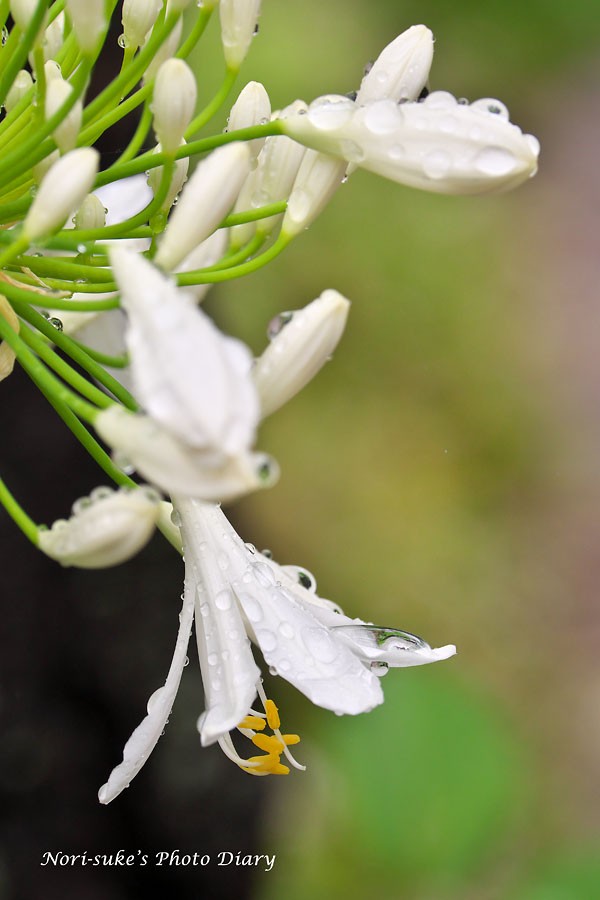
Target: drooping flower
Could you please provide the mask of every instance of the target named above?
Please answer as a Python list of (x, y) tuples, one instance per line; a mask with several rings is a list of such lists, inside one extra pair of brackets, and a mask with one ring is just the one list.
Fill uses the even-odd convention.
[[(306, 570), (293, 566), (281, 566), (249, 544), (244, 544), (218, 507), (185, 498), (176, 498), (175, 522), (180, 523), (186, 566), (184, 597), (175, 652), (165, 684), (149, 698), (148, 714), (126, 743), (122, 762), (113, 770), (98, 796), (106, 804), (116, 797), (144, 765), (167, 722), (181, 678), (194, 616), (205, 695), (205, 711), (197, 723), (203, 746), (218, 742), (226, 755), (242, 769), (253, 774), (288, 774), (289, 768), (280, 761), (283, 754), (293, 766), (300, 768), (287, 747), (299, 741), (298, 736), (281, 734), (278, 710), (264, 693), (250, 641), (258, 645), (270, 670), (292, 683), (315, 704), (342, 714), (357, 714), (371, 710), (384, 700), (379, 678), (390, 668), (419, 665), (446, 659), (455, 653), (454, 645), (433, 649), (420, 638), (394, 628), (385, 628), (345, 616), (336, 604), (318, 597), (314, 580)], [(237, 752), (229, 733), (236, 729), (265, 755), (246, 757)], [(264, 712), (252, 708), (257, 692), (264, 707)], [(274, 731), (272, 735), (263, 734), (265, 723)]]

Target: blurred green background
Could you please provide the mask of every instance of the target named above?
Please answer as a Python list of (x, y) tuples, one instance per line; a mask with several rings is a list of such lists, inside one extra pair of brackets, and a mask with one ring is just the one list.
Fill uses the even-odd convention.
[[(378, 898), (382, 900), (585, 900), (600, 897), (598, 774), (600, 670), (597, 663), (600, 484), (600, 364), (597, 358), (598, 117), (600, 16), (596, 3), (578, 2), (341, 2), (265, 3), (259, 32), (239, 82), (262, 80), (275, 106), (358, 87), (364, 64), (401, 30), (420, 21), (432, 27), (438, 42), (429, 86), (470, 98), (500, 97), (517, 123), (542, 139), (541, 169), (536, 179), (512, 194), (475, 198), (427, 196), (357, 171), (308, 233), (263, 272), (213, 292), (207, 305), (226, 327), (261, 352), (267, 321), (281, 310), (300, 307), (331, 286), (353, 300), (347, 332), (332, 362), (307, 389), (263, 426), (259, 445), (279, 458), (283, 478), (273, 491), (246, 499), (231, 512), (244, 539), (269, 547), (280, 562), (303, 564), (316, 574), (320, 594), (339, 602), (348, 614), (420, 633), (434, 645), (456, 642), (458, 657), (430, 668), (392, 671), (385, 680), (386, 704), (367, 716), (341, 719), (313, 707), (278, 678), (269, 687), (282, 709), (284, 728), (302, 733), (299, 754), (309, 771), (268, 785), (270, 799), (263, 825), (265, 851), (278, 853), (274, 871), (257, 875), (256, 898)], [(220, 69), (207, 38), (202, 47), (202, 72)], [(200, 80), (208, 100), (216, 84)]]

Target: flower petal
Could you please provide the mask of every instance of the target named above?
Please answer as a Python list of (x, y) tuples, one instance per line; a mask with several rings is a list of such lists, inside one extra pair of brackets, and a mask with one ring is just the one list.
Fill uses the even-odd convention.
[(108, 804), (126, 788), (145, 763), (166, 726), (186, 663), (187, 652), (194, 614), (195, 584), (186, 583), (183, 604), (180, 616), (178, 634), (173, 657), (164, 686), (153, 693), (148, 702), (148, 714), (132, 733), (123, 750), (123, 761), (112, 770), (106, 783), (100, 788), (98, 796), (101, 803)]

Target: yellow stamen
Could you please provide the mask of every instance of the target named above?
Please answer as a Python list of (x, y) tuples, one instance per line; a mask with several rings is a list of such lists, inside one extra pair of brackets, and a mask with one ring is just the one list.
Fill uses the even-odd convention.
[(270, 774), (289, 774), (290, 770), (288, 767), (280, 763), (278, 754), (267, 754), (262, 756), (251, 757), (248, 761), (260, 764), (252, 767), (242, 767), (243, 770), (251, 774), (263, 775)]
[(249, 715), (244, 718), (237, 726), (239, 728), (249, 729), (257, 731), (261, 731), (265, 729), (266, 723), (265, 719), (261, 718), (261, 717)]
[(283, 746), (281, 742), (277, 737), (263, 734), (257, 734), (252, 739), (252, 743), (260, 749), (268, 753), (280, 754), (282, 752)]
[(277, 706), (275, 704), (271, 699), (267, 699), (265, 703), (265, 710), (267, 717), (267, 722), (272, 730), (278, 729), (280, 726), (280, 720)]
[(293, 745), (299, 743), (301, 739), (299, 735), (295, 734), (282, 734), (282, 738), (286, 746)]

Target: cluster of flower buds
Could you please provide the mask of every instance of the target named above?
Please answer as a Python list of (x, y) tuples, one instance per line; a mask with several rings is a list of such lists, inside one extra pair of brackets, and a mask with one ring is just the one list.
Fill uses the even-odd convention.
[[(270, 343), (257, 361), (240, 340), (223, 334), (199, 306), (210, 286), (250, 274), (270, 262), (312, 223), (357, 166), (408, 186), (444, 193), (486, 193), (514, 187), (536, 172), (539, 144), (510, 122), (503, 103), (487, 99), (468, 104), (443, 91), (425, 94), (433, 52), (433, 34), (424, 26), (411, 27), (382, 51), (354, 94), (297, 101), (274, 113), (265, 87), (254, 81), (244, 86), (227, 115), (223, 108), (258, 28), (261, 0), (221, 0), (219, 7), (224, 77), (217, 94), (199, 110), (196, 74), (186, 60), (203, 35), (218, 1), (116, 0), (11, 0), (1, 5), (14, 27), (1, 51), (0, 194), (0, 379), (7, 379), (18, 361), (119, 489), (99, 489), (74, 505), (72, 518), (39, 528), (0, 480), (0, 501), (29, 539), (62, 565), (95, 568), (121, 563), (145, 545), (156, 525), (178, 549), (186, 548), (186, 589), (174, 662), (164, 687), (157, 692), (100, 799), (107, 803), (139, 769), (162, 731), (178, 685), (194, 616), (206, 693), (206, 713), (199, 726), (203, 744), (218, 740), (226, 754), (246, 772), (284, 774), (283, 755), (299, 769), (288, 749), (297, 736), (280, 734), (278, 716), (264, 696), (249, 640), (259, 645), (268, 664), (322, 706), (352, 714), (370, 709), (382, 700), (378, 678), (388, 666), (415, 665), (448, 657), (454, 647), (435, 651), (414, 636), (345, 617), (337, 606), (316, 596), (307, 571), (280, 567), (239, 540), (216, 505), (276, 482), (278, 464), (254, 448), (260, 421), (286, 403), (313, 378), (335, 350), (345, 326), (350, 302), (331, 288), (301, 310), (278, 314), (269, 327)], [(106, 42), (111, 14), (122, 15), (120, 73), (92, 99), (87, 96), (93, 68)], [(133, 117), (130, 142), (102, 165), (94, 143), (119, 121)], [(236, 728), (267, 754), (260, 758), (239, 756), (228, 732)], [(176, 499), (171, 521), (164, 515), (170, 501), (159, 502), (161, 493)], [(266, 712), (251, 709), (258, 691)], [(153, 487), (138, 486), (136, 473)], [(188, 180), (189, 160), (197, 163)], [(264, 719), (274, 734), (264, 735)]]

